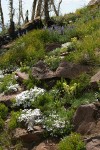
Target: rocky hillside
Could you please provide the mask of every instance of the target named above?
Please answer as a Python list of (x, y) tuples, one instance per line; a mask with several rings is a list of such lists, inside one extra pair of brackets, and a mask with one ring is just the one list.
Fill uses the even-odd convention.
[(100, 150), (100, 135), (99, 131), (100, 121), (100, 25), (100, 12), (97, 4), (95, 8), (87, 7), (77, 10), (74, 14), (72, 13), (67, 15), (53, 18), (57, 24), (55, 24), (49, 28), (40, 30), (34, 30), (14, 41), (14, 42), (7, 51), (2, 51), (0, 58), (0, 150), (71, 150)]

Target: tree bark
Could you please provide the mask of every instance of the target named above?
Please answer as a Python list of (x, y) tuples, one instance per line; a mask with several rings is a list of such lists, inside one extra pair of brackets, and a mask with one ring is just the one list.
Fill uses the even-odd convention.
[(36, 7), (37, 1), (38, 0), (34, 0), (33, 2), (32, 11), (32, 20), (34, 20), (35, 16)]
[(10, 21), (10, 25), (12, 21), (13, 22), (14, 11), (13, 6), (13, 0), (9, 0), (9, 8), (10, 14), (9, 12)]
[(58, 10), (58, 16), (60, 12), (60, 6), (62, 2), (62, 0), (59, 1)]
[(50, 20), (49, 11), (49, 0), (44, 0), (44, 13), (45, 17), (45, 21), (48, 25), (49, 18)]
[(21, 17), (22, 19), (24, 24), (23, 10), (22, 5), (22, 0), (19, 0), (19, 13), (18, 22), (19, 26), (21, 22)]
[(2, 31), (4, 28), (4, 19), (2, 7), (1, 2), (1, 0), (0, 1), (0, 15), (1, 19)]
[(54, 3), (54, 0), (51, 0), (51, 3), (53, 7), (54, 11), (57, 17), (58, 15), (59, 17), (60, 7), (60, 6), (62, 2), (62, 0), (59, 0), (58, 8), (57, 9)]
[(36, 13), (36, 17), (40, 16), (41, 19), (41, 12), (42, 4), (42, 0), (39, 0), (38, 3)]

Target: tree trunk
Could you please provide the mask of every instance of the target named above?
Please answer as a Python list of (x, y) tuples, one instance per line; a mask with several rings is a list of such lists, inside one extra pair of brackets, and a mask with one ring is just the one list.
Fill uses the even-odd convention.
[(58, 10), (58, 15), (59, 17), (60, 10), (60, 6), (62, 2), (62, 0), (59, 1)]
[(34, 0), (33, 2), (32, 11), (32, 20), (34, 20), (35, 16), (36, 7), (37, 1), (38, 0)]
[(62, 0), (59, 0), (58, 8), (56, 10), (56, 7), (54, 3), (54, 0), (51, 0), (51, 3), (53, 7), (54, 11), (57, 17), (58, 15), (59, 17), (60, 7), (60, 6), (62, 2)]
[(19, 14), (18, 21), (18, 25), (20, 25), (21, 21), (21, 17), (22, 19), (24, 24), (23, 10), (22, 12), (23, 8), (22, 10), (22, 0), (19, 0)]
[(12, 21), (13, 22), (14, 11), (13, 8), (13, 0), (9, 0), (9, 4), (10, 14), (9, 12), (10, 18), (10, 25)]
[(2, 31), (4, 28), (4, 18), (2, 9), (1, 0), (0, 1), (0, 15), (1, 19)]
[(51, 3), (53, 7), (54, 11), (56, 15), (57, 16), (58, 16), (58, 12), (54, 3), (54, 0), (51, 0)]
[(47, 25), (49, 20), (50, 19), (49, 12), (49, 0), (44, 0), (44, 9), (45, 21)]
[(39, 0), (38, 2), (36, 14), (36, 17), (40, 16), (41, 19), (41, 12), (42, 4), (42, 0)]

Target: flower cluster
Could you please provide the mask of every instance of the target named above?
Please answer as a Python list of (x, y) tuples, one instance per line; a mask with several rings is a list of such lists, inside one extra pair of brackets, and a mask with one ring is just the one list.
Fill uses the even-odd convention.
[(53, 136), (57, 136), (58, 134), (62, 134), (66, 131), (65, 130), (70, 123), (68, 120), (67, 121), (65, 117), (62, 117), (54, 111), (48, 116), (50, 117), (44, 117), (44, 123), (43, 121), (44, 125), (44, 127), (49, 133), (50, 131), (50, 135)]
[(33, 120), (37, 125), (37, 123), (41, 123), (42, 121), (41, 117), (42, 115), (41, 111), (39, 110), (41, 109), (33, 109), (35, 110), (29, 109), (26, 109), (22, 110), (22, 112), (19, 118), (18, 117), (18, 122), (25, 122), (26, 124), (30, 123), (28, 122), (33, 119)]
[(21, 122), (19, 123), (24, 122), (27, 126), (27, 130), (29, 131), (33, 131), (33, 129), (34, 125), (39, 124), (41, 124), (43, 120), (42, 119), (42, 114), (40, 110), (41, 109), (37, 109), (31, 110), (33, 109), (24, 109), (21, 114), (19, 118), (18, 117), (18, 122)]
[(14, 84), (13, 86), (12, 82), (8, 87), (7, 85), (7, 91), (13, 92), (17, 92), (19, 88), (19, 85), (18, 84)]
[(31, 106), (31, 102), (35, 100), (35, 98), (41, 94), (42, 94), (46, 91), (45, 90), (40, 88), (34, 87), (34, 89), (28, 90), (25, 91), (21, 93), (16, 96), (16, 101), (15, 106), (20, 106), (20, 105), (24, 107), (25, 108), (30, 107)]

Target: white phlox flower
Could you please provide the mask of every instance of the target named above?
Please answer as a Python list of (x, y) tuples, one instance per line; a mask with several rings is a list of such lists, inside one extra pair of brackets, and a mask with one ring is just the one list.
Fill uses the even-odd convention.
[(30, 107), (31, 106), (31, 102), (35, 100), (35, 98), (39, 96), (39, 95), (44, 93), (45, 91), (45, 90), (40, 88), (34, 87), (34, 89), (27, 90), (21, 93), (16, 96), (16, 101), (15, 106), (20, 106), (21, 105), (25, 108)]
[(21, 114), (19, 118), (18, 117), (18, 122), (25, 122), (25, 123), (27, 126), (27, 130), (29, 131), (33, 131), (33, 129), (34, 125), (39, 124), (41, 124), (42, 120), (42, 114), (40, 110), (41, 109), (33, 109), (35, 110), (29, 109), (24, 109)]

